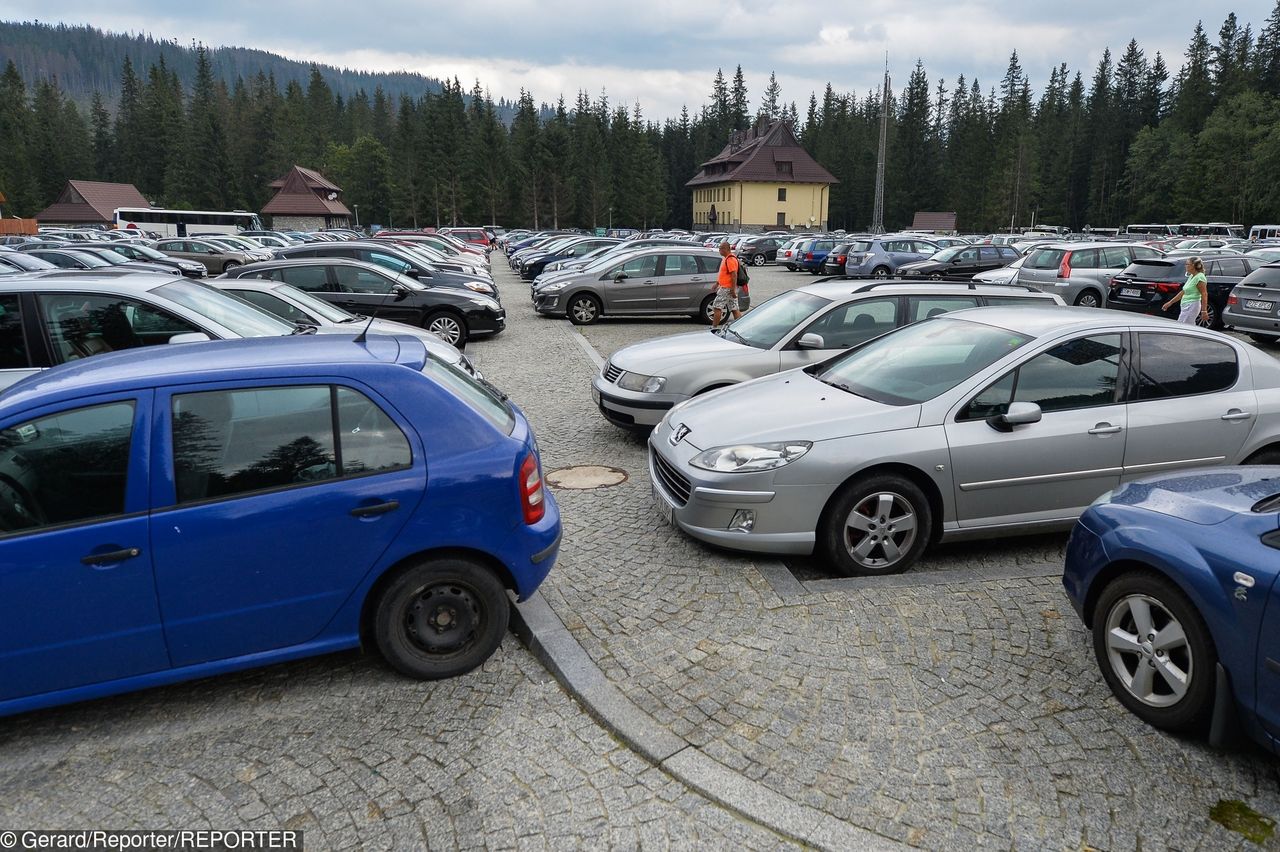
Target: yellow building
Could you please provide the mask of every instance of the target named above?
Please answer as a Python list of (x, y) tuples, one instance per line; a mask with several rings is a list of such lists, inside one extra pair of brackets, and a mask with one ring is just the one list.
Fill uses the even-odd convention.
[(785, 121), (767, 123), (762, 119), (750, 130), (733, 132), (727, 146), (714, 158), (704, 164), (696, 176), (686, 184), (693, 192), (693, 226), (695, 230), (780, 229), (826, 229), (831, 185), (839, 182), (801, 147)]

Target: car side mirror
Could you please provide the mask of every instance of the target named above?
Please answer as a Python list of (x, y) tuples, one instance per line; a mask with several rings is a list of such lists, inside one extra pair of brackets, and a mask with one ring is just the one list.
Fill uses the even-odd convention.
[(411, 268), (406, 269), (404, 274), (405, 274), (412, 278), (416, 279), (420, 278), (420, 272), (418, 269), (410, 267)]
[(175, 344), (205, 342), (212, 340), (208, 334), (201, 332), (191, 332), (189, 333), (182, 333), (171, 336), (168, 341), (169, 344)]
[(218, 250), (214, 249), (207, 249), (206, 248), (205, 253), (211, 255), (215, 255), (219, 253)]
[(1040, 422), (1042, 418), (1042, 410), (1038, 404), (1026, 402), (1015, 402), (1010, 404), (1008, 410), (1003, 414), (996, 415), (988, 419), (987, 423), (1000, 432), (1011, 432), (1015, 426), (1024, 425)]
[(960, 258), (956, 257), (951, 260), (952, 265), (953, 264), (957, 264), (960, 262)]
[(576, 254), (576, 249), (570, 249), (565, 253), (569, 256), (575, 256)]
[(628, 278), (628, 274), (621, 272), (614, 277), (614, 282), (620, 282)]
[(410, 294), (410, 289), (402, 284), (394, 284), (392, 288), (392, 293), (395, 295), (393, 301), (398, 302), (405, 300)]
[(821, 350), (826, 348), (824, 337), (816, 333), (804, 333), (795, 344), (798, 349), (815, 350)]

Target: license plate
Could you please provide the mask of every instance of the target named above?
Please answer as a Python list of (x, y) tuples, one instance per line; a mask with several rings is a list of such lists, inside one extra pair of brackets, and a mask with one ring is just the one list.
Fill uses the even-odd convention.
[(667, 525), (674, 526), (674, 508), (660, 493), (655, 485), (651, 483), (651, 494), (654, 505), (661, 520)]
[(1120, 296), (1125, 297), (1140, 297), (1142, 292), (1140, 289), (1130, 288), (1121, 288), (1120, 292)]
[(1270, 312), (1275, 304), (1270, 301), (1250, 300), (1246, 300), (1244, 304), (1246, 309)]

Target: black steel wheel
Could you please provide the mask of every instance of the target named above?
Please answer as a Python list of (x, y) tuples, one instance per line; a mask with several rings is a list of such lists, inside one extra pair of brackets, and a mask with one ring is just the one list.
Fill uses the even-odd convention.
[(492, 570), (464, 559), (447, 558), (422, 562), (403, 571), (384, 590), (378, 600), (374, 614), (373, 633), (380, 652), (390, 665), (405, 675), (418, 679), (438, 679), (462, 674), (479, 666), (496, 650), (505, 634), (509, 618), (510, 602), (505, 590)]

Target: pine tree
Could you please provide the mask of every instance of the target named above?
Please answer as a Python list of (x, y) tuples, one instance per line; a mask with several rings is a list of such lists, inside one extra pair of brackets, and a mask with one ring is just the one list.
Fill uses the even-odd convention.
[(1212, 108), (1213, 100), (1213, 83), (1211, 77), (1211, 48), (1202, 24), (1198, 22), (1187, 50), (1185, 62), (1177, 77), (1171, 117), (1180, 129), (1191, 134), (1198, 133)]
[(231, 172), (229, 161), (226, 130), (207, 50), (201, 44), (196, 51), (197, 69), (187, 114), (187, 136), (185, 173), (183, 178), (184, 196), (196, 209), (221, 210), (230, 207)]
[(745, 130), (750, 124), (750, 118), (748, 94), (742, 67), (738, 64), (732, 83), (730, 99), (730, 107), (732, 115), (732, 129), (739, 130)]
[(110, 181), (113, 170), (113, 139), (111, 133), (111, 120), (99, 93), (95, 91), (92, 99), (90, 115), (92, 130), (92, 153), (94, 165), (94, 176), (96, 180)]
[(776, 120), (782, 116), (781, 95), (781, 88), (776, 78), (776, 74), (771, 71), (769, 82), (764, 92), (760, 110), (760, 114), (764, 115), (771, 121)]
[(1280, 0), (1278, 0), (1259, 35), (1254, 53), (1254, 75), (1256, 88), (1263, 92), (1280, 92)]
[(143, 184), (145, 133), (142, 97), (142, 85), (136, 74), (131, 60), (126, 56), (122, 65), (121, 80), (121, 94), (117, 110), (114, 129), (115, 151), (112, 179), (116, 181), (135, 184), (139, 187)]
[(38, 211), (40, 200), (31, 165), (32, 118), (24, 82), (15, 64), (9, 60), (0, 81), (0, 152), (0, 191), (8, 202), (3, 206), (5, 213), (29, 216)]

